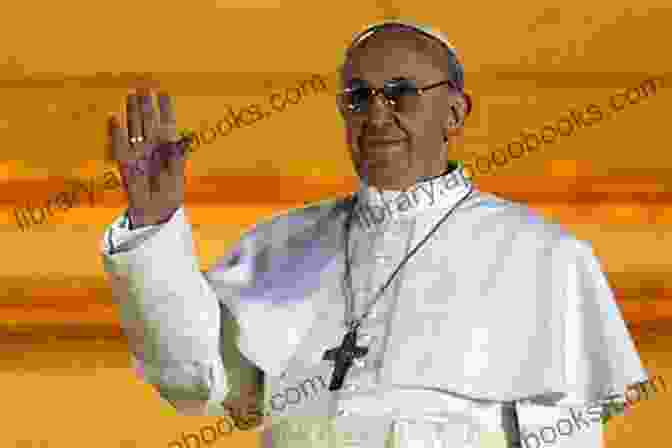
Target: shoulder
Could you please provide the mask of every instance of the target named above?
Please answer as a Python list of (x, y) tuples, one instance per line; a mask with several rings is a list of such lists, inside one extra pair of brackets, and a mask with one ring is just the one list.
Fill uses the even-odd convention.
[(477, 191), (473, 198), (465, 205), (475, 214), (477, 221), (473, 224), (481, 228), (481, 232), (485, 232), (490, 229), (494, 234), (505, 235), (513, 239), (529, 240), (533, 239), (555, 245), (555, 243), (566, 242), (571, 245), (582, 243), (576, 240), (575, 236), (559, 223), (551, 218), (545, 216), (523, 203), (510, 200), (491, 193)]
[(464, 207), (470, 207), (474, 216), (471, 220), (471, 237), (487, 247), (495, 247), (503, 253), (511, 254), (511, 259), (521, 263), (532, 262), (540, 269), (551, 269), (557, 272), (558, 276), (567, 274), (568, 267), (597, 275), (601, 272), (601, 263), (590, 242), (578, 238), (559, 223), (524, 204), (500, 197), (494, 194), (478, 192)]

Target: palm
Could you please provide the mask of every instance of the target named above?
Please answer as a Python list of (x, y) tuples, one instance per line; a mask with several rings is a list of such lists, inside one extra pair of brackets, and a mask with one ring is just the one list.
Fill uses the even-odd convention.
[[(126, 118), (127, 128), (122, 126), (116, 116), (110, 120), (109, 135), (113, 156), (118, 163), (127, 193), (134, 225), (138, 226), (157, 223), (182, 205), (184, 197), (184, 156), (175, 143), (177, 139), (177, 130), (174, 110), (170, 96), (164, 93), (157, 94), (158, 114), (154, 102), (154, 96), (149, 89), (142, 89), (136, 94), (131, 94), (127, 96)], [(135, 141), (140, 136), (142, 141)]]

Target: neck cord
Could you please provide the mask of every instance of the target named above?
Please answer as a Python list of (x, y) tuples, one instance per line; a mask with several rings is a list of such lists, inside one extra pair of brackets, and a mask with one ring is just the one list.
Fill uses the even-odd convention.
[[(375, 295), (374, 300), (367, 305), (365, 311), (361, 317), (349, 319), (346, 315), (346, 324), (350, 331), (356, 331), (371, 312), (372, 307), (376, 304), (401, 269), (410, 259), (428, 240), (438, 229), (441, 224), (446, 221), (462, 202), (470, 196), (473, 190), (473, 185), (471, 185), (469, 191), (439, 220), (422, 240), (405, 256), (385, 282), (379, 289)], [(349, 253), (350, 228), (355, 206), (358, 199), (356, 195), (351, 201), (350, 209), (345, 224), (344, 234), (345, 242), (345, 267), (344, 282), (348, 288), (349, 296), (345, 293), (346, 303), (346, 312), (350, 310), (353, 317), (355, 304), (354, 295), (352, 284), (351, 265)]]

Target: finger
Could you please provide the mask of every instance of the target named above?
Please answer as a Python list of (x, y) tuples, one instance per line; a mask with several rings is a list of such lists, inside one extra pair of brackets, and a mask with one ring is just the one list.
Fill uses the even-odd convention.
[[(159, 112), (159, 116), (160, 138), (166, 141), (173, 142), (178, 140), (176, 117), (173, 101), (170, 95), (165, 91), (160, 91), (157, 96)], [(185, 154), (187, 147), (184, 143), (181, 146), (173, 145), (169, 152), (171, 156), (166, 158), (166, 174), (174, 178), (184, 174)]]
[(177, 127), (175, 110), (172, 99), (165, 91), (160, 91), (157, 96), (159, 112), (159, 128), (161, 129), (159, 137), (165, 141), (175, 141), (177, 138)]
[(151, 142), (153, 143), (156, 136), (156, 130), (158, 123), (156, 111), (153, 102), (153, 96), (151, 90), (148, 88), (142, 88), (138, 90), (139, 98), (140, 114), (141, 118), (142, 132), (147, 142)]
[(113, 114), (108, 119), (108, 144), (111, 150), (111, 156), (113, 160), (128, 160), (131, 156), (130, 146), (128, 142), (128, 134), (126, 128), (122, 127), (119, 118)]
[(143, 137), (142, 130), (141, 116), (140, 111), (139, 98), (136, 93), (130, 93), (127, 97), (126, 109), (127, 115), (127, 119), (128, 135), (131, 143), (134, 143), (139, 137)]

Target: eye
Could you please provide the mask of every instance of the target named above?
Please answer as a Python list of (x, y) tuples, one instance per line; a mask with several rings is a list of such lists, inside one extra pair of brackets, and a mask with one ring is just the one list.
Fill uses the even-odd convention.
[(347, 103), (356, 110), (359, 110), (365, 106), (368, 102), (370, 93), (370, 89), (365, 87), (350, 89), (348, 93), (346, 93), (345, 98)]
[(358, 102), (361, 101), (368, 101), (368, 98), (370, 93), (370, 89), (365, 87), (359, 87), (361, 88), (356, 88), (352, 90), (351, 90), (350, 94), (353, 99), (354, 100)]

